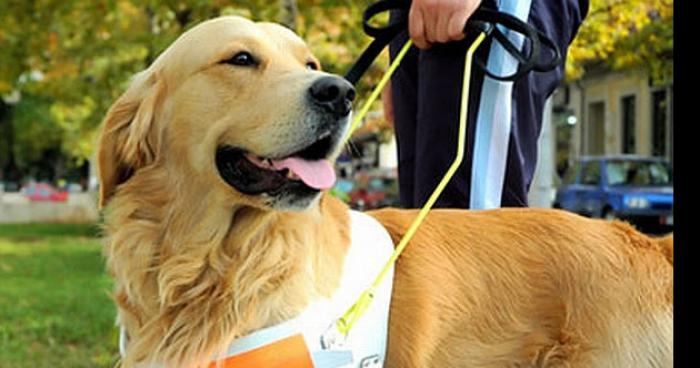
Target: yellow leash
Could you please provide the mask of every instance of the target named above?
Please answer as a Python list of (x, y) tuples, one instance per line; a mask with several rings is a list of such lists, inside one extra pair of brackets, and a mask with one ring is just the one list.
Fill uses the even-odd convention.
[(354, 118), (348, 132), (345, 137), (344, 141), (348, 140), (352, 134), (357, 128), (364, 117), (367, 113), (374, 102), (379, 96), (384, 87), (400, 64), (403, 59), (412, 45), (412, 41), (409, 39), (404, 45), (390, 65), (388, 70), (384, 74), (375, 88), (371, 93), (367, 101), (363, 105)]
[[(475, 51), (487, 35), (482, 31), (467, 51), (465, 60), (460, 109), (459, 128), (459, 136), (456, 157), (438, 185), (413, 221), (384, 267), (371, 286), (363, 292), (356, 302), (335, 323), (337, 330), (345, 337), (366, 310), (372, 301), (375, 291), (379, 286), (384, 278), (403, 251), (454, 174), (463, 160), (466, 131), (466, 125), (468, 113), (468, 103), (472, 58)], [(380, 81), (354, 119), (348, 132), (346, 139), (350, 137), (368, 111), (371, 105), (376, 99), (402, 60), (412, 44), (410, 39), (405, 44)]]

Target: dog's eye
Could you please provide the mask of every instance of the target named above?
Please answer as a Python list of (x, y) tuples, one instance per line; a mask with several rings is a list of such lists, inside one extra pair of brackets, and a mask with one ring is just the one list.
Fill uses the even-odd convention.
[(257, 65), (257, 61), (249, 52), (243, 51), (236, 54), (232, 57), (221, 62), (222, 63), (239, 66), (252, 66)]
[(312, 61), (310, 61), (306, 63), (306, 68), (312, 70), (317, 70), (319, 69), (318, 65), (314, 62)]

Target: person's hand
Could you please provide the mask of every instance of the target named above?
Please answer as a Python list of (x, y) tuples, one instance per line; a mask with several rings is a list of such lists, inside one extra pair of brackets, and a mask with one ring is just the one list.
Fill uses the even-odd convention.
[(381, 94), (383, 106), (383, 110), (385, 119), (389, 125), (393, 127), (394, 123), (394, 113), (392, 96), (391, 81), (388, 81), (384, 87)]
[(463, 29), (465, 24), (468, 19), (480, 5), (481, 0), (413, 0), (409, 12), (409, 34), (416, 46), (422, 49), (427, 49), (434, 43), (441, 43), (460, 40), (464, 38)]

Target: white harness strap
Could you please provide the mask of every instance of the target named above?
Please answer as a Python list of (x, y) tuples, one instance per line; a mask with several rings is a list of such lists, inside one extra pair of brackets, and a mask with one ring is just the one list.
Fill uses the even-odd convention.
[[(224, 359), (250, 351), (297, 334), (302, 334), (316, 368), (334, 368), (338, 367), (357, 368), (380, 367), (385, 359), (388, 330), (388, 321), (393, 281), (393, 267), (376, 291), (372, 304), (354, 326), (342, 347), (325, 349), (321, 345), (321, 338), (328, 328), (354, 303), (364, 290), (370, 286), (395, 249), (387, 230), (371, 216), (355, 211), (350, 211), (351, 229), (351, 244), (346, 255), (339, 287), (330, 299), (316, 300), (298, 316), (281, 324), (260, 330), (233, 341), (224, 353), (215, 359)], [(123, 357), (126, 343), (126, 335), (122, 327), (120, 339), (120, 351)]]
[(278, 325), (258, 331), (235, 341), (228, 348), (225, 357), (229, 357), (249, 351), (298, 333), (302, 333), (316, 368), (353, 367), (368, 367), (379, 366), (374, 362), (384, 362), (388, 330), (388, 321), (393, 279), (393, 268), (377, 290), (373, 302), (367, 311), (350, 332), (342, 348), (334, 349), (324, 349), (321, 345), (321, 337), (331, 324), (347, 310), (373, 281), (393, 252), (393, 243), (385, 228), (373, 218), (361, 212), (350, 211), (351, 227), (351, 243), (346, 256), (339, 288), (330, 299), (317, 300), (297, 317)]
[[(341, 283), (338, 291), (333, 297), (334, 313), (333, 322), (347, 311), (367, 288), (371, 286), (375, 279), (391, 256), (394, 250), (394, 245), (387, 231), (377, 220), (366, 214), (355, 211), (350, 211), (351, 223), (351, 246), (346, 257)], [(388, 330), (389, 309), (391, 300), (394, 270), (393, 266), (375, 292), (373, 301), (364, 314), (357, 322), (347, 336), (346, 345), (352, 349), (355, 360), (351, 367), (360, 367), (364, 368), (378, 366), (372, 362), (377, 361), (381, 364), (385, 359)]]

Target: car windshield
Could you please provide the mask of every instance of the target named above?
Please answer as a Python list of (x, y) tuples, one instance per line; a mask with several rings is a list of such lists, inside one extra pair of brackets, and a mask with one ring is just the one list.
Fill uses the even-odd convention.
[(615, 160), (606, 163), (607, 179), (609, 185), (616, 186), (664, 186), (672, 184), (672, 178), (670, 170), (667, 164), (663, 162), (627, 160)]

